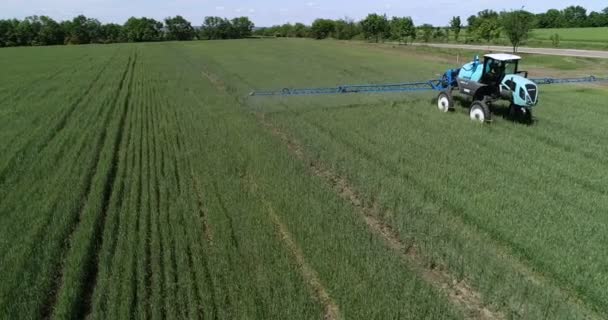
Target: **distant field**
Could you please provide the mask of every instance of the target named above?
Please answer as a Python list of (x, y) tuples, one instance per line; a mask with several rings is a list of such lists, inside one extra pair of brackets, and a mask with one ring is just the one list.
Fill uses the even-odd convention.
[(608, 45), (608, 26), (603, 28), (573, 28), (551, 29), (536, 29), (531, 32), (530, 39), (535, 40), (546, 40), (550, 41), (550, 37), (555, 34), (559, 34), (561, 40), (565, 41), (582, 42), (602, 42), (606, 45)]
[[(497, 116), (491, 125), (469, 122), (464, 100), (454, 114), (437, 112), (433, 93), (275, 98), (248, 97), (253, 89), (430, 80), (456, 64), (456, 51), (349, 42), (285, 39), (0, 49), (0, 231), (0, 319), (455, 319), (604, 319), (608, 317), (608, 255), (606, 251), (608, 188), (606, 86), (543, 86), (534, 126), (524, 126)], [(543, 74), (579, 74), (607, 65), (590, 59), (530, 57), (522, 66)], [(502, 103), (493, 110), (498, 114), (507, 107)], [(461, 53), (461, 63), (472, 53)]]
[[(560, 37), (560, 41), (559, 48), (585, 49), (596, 50), (608, 50), (608, 27), (603, 28), (571, 28), (549, 29), (536, 29), (532, 30), (529, 37), (523, 46), (536, 47), (553, 47), (553, 43), (551, 40), (551, 36), (557, 33)], [(509, 46), (510, 42), (503, 33), (500, 38), (493, 41), (492, 44)], [(458, 43), (464, 43), (466, 39), (466, 31), (463, 31)], [(450, 32), (450, 42), (455, 43), (454, 34)], [(417, 39), (421, 39), (420, 33)]]

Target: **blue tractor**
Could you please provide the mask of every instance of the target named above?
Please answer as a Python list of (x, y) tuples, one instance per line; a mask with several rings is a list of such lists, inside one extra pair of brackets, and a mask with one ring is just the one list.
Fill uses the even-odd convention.
[(532, 108), (538, 104), (538, 85), (527, 78), (528, 72), (518, 70), (518, 64), (522, 57), (516, 55), (500, 53), (502, 54), (486, 54), (482, 64), (477, 56), (474, 61), (466, 64), (459, 69), (448, 70), (443, 76), (441, 82), (443, 90), (439, 93), (437, 103), (440, 111), (447, 112), (454, 108), (453, 90), (457, 90), (461, 95), (473, 97), (470, 109), (470, 118), (475, 121), (486, 122), (491, 121), (491, 105), (498, 100), (506, 100), (510, 102), (509, 114), (512, 118), (516, 118), (528, 123), (532, 123)]

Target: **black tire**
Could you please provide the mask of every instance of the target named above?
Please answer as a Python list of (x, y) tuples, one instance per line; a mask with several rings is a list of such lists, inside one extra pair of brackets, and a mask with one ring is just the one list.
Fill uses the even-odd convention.
[(534, 122), (533, 117), (532, 110), (526, 110), (525, 114), (523, 116), (523, 120), (522, 118), (523, 123), (527, 124), (528, 125), (532, 125)]
[(452, 96), (449, 92), (445, 91), (441, 91), (443, 92), (440, 92), (437, 98), (437, 103), (438, 109), (442, 112), (449, 112), (449, 111), (454, 109), (454, 101)]
[(471, 120), (480, 122), (484, 123), (485, 122), (490, 122), (491, 120), (491, 113), (488, 105), (482, 101), (477, 100), (472, 103), (470, 110), (470, 116)]
[(512, 104), (510, 107), (509, 116), (512, 121), (516, 121), (525, 124), (529, 125), (533, 124), (533, 119), (532, 110), (528, 109), (524, 109), (521, 107)]

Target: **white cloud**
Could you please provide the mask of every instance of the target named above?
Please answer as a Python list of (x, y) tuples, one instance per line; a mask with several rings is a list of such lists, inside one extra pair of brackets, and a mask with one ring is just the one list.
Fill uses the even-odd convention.
[(223, 6), (217, 6), (214, 8), (218, 11), (224, 11), (225, 9), (225, 7)]

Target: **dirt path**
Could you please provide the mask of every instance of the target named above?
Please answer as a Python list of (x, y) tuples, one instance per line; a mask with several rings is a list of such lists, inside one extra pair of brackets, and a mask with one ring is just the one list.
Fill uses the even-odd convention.
[[(522, 53), (545, 55), (564, 56), (574, 57), (593, 58), (608, 59), (608, 51), (589, 50), (567, 49), (543, 48), (538, 48), (520, 47), (517, 52)], [(440, 48), (460, 49), (471, 50), (495, 51), (506, 52), (511, 52), (513, 51), (512, 47), (504, 46), (476, 45), (450, 44), (418, 43), (412, 43), (416, 46), (424, 46)]]
[(285, 143), (291, 153), (301, 160), (309, 163), (311, 173), (325, 180), (341, 198), (351, 203), (372, 232), (382, 237), (386, 244), (400, 256), (406, 265), (415, 271), (428, 283), (445, 294), (451, 303), (462, 309), (468, 319), (506, 319), (504, 315), (497, 311), (493, 311), (485, 307), (481, 295), (464, 280), (459, 280), (447, 271), (434, 266), (429, 266), (418, 252), (415, 245), (408, 245), (402, 242), (398, 234), (390, 226), (380, 219), (379, 206), (375, 203), (370, 206), (364, 206), (362, 199), (357, 192), (346, 179), (336, 174), (321, 163), (309, 160), (305, 155), (302, 145), (265, 119), (264, 114), (257, 113), (258, 121), (275, 136)]

